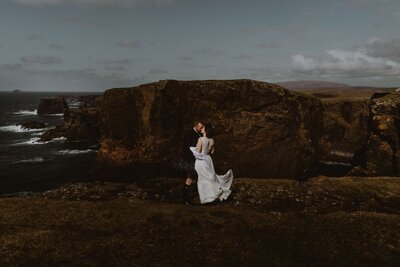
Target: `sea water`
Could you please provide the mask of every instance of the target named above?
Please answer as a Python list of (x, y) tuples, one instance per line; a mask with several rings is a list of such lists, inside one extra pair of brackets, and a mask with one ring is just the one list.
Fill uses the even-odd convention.
[[(100, 94), (102, 93), (68, 92), (21, 92), (17, 93), (7, 92), (0, 92), (0, 195), (19, 194), (26, 194), (26, 192), (41, 192), (68, 183), (88, 179), (93, 175), (97, 145), (88, 145), (65, 143), (65, 138), (56, 138), (50, 141), (44, 142), (39, 141), (40, 135), (49, 129), (63, 123), (63, 114), (55, 114), (44, 116), (37, 115), (37, 109), (41, 98), (61, 95), (66, 96), (72, 96), (92, 94)], [(25, 129), (15, 124), (34, 120), (46, 123), (46, 129)], [(80, 104), (72, 100), (68, 105), (73, 108)]]

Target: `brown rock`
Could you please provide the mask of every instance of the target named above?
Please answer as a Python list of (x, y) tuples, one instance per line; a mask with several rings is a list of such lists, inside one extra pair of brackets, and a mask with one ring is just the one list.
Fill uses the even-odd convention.
[(28, 129), (38, 129), (46, 127), (46, 124), (42, 122), (34, 121), (27, 121), (29, 122), (20, 123), (16, 125), (21, 125), (21, 127)]
[(368, 139), (369, 135), (368, 123), (369, 115), (369, 110), (368, 101), (360, 100), (346, 100), (342, 101), (324, 101), (324, 109), (323, 116), (324, 130), (320, 140), (319, 139), (320, 159), (326, 161), (345, 163), (351, 164), (353, 161), (354, 154), (364, 146)]
[(67, 141), (79, 141), (92, 142), (96, 143), (100, 140), (99, 118), (99, 114), (96, 109), (89, 108), (87, 109), (80, 109), (76, 111), (69, 111), (66, 113), (64, 113), (64, 122), (63, 126), (66, 132)]
[(185, 81), (165, 80), (130, 88), (119, 88), (107, 90), (104, 94), (100, 117), (100, 125), (102, 137), (98, 158), (100, 164), (110, 166), (147, 166), (157, 173), (156, 167), (173, 168), (173, 164), (181, 155), (182, 140), (184, 131), (192, 126), (194, 119), (200, 119), (213, 122), (218, 128), (216, 139), (216, 152), (213, 157), (217, 171), (224, 171), (232, 167), (236, 176), (246, 175), (252, 177), (301, 179), (314, 174), (317, 160), (316, 148), (322, 125), (322, 105), (319, 99), (290, 91), (274, 84), (249, 80), (205, 81)]
[(42, 141), (47, 141), (57, 137), (63, 136), (67, 138), (66, 142), (81, 142), (98, 143), (100, 138), (99, 117), (98, 106), (101, 100), (101, 96), (95, 95), (91, 95), (87, 96), (79, 96), (79, 98), (83, 104), (79, 109), (65, 109), (63, 116), (63, 124), (59, 125), (54, 129), (49, 130), (41, 136)]
[(68, 105), (63, 97), (47, 97), (49, 98), (44, 98), (40, 99), (40, 103), (37, 112), (38, 115), (55, 114), (63, 113), (65, 109), (68, 109)]
[(399, 147), (400, 133), (400, 93), (378, 92), (371, 97), (370, 104), (370, 119), (369, 132), (370, 134), (363, 151), (364, 164), (362, 164), (365, 169), (364, 171), (367, 175), (380, 176), (378, 175), (384, 176), (385, 175), (396, 176), (400, 175), (399, 168)]
[(67, 132), (63, 125), (57, 125), (55, 128), (51, 129), (50, 129), (44, 133), (40, 136), (40, 141), (49, 141), (55, 138), (63, 137), (66, 136)]

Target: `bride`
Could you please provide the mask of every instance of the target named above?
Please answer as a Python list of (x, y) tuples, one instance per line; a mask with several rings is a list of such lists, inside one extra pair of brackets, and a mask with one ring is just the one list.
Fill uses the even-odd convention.
[(197, 186), (201, 204), (213, 202), (217, 199), (222, 201), (227, 199), (231, 192), (230, 188), (233, 180), (233, 174), (231, 168), (225, 175), (217, 175), (215, 172), (212, 159), (210, 155), (214, 153), (214, 140), (212, 139), (215, 127), (212, 124), (208, 123), (203, 127), (202, 132), (203, 136), (199, 138), (196, 147), (190, 147), (190, 149), (193, 153), (196, 159), (195, 164), (195, 169), (198, 174)]

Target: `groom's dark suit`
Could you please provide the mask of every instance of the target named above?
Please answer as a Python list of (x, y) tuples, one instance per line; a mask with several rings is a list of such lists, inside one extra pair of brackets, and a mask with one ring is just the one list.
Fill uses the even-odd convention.
[(202, 134), (197, 132), (194, 128), (191, 129), (185, 132), (183, 140), (184, 140), (182, 150), (183, 148), (183, 153), (185, 164), (184, 163), (185, 167), (184, 166), (187, 176), (187, 178), (191, 178), (193, 179), (197, 178), (197, 174), (194, 168), (195, 160), (195, 158), (189, 147), (195, 147), (198, 141), (198, 138), (202, 136)]

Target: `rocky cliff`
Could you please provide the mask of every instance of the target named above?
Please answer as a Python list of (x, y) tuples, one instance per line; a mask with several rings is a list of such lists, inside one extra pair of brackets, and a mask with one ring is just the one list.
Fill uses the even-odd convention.
[(192, 127), (193, 120), (199, 119), (212, 122), (217, 126), (216, 143), (216, 152), (213, 158), (218, 171), (224, 171), (232, 167), (236, 176), (301, 179), (315, 174), (318, 160), (317, 147), (322, 124), (322, 102), (317, 98), (293, 92), (274, 84), (249, 80), (231, 80), (185, 81), (166, 80), (130, 88), (119, 88), (107, 90), (103, 95), (103, 100), (100, 110), (101, 145), (98, 154), (98, 160), (101, 165), (116, 167), (134, 166), (131, 170), (132, 175), (138, 172), (154, 171), (157, 175), (167, 172), (175, 172), (174, 163), (181, 155), (181, 141), (185, 130)]
[(63, 114), (63, 123), (47, 131), (40, 137), (42, 141), (48, 141), (54, 138), (64, 136), (67, 142), (75, 142), (98, 143), (101, 136), (99, 125), (99, 112), (98, 108), (101, 102), (102, 97), (99, 95), (91, 95), (85, 96), (79, 96), (79, 100), (80, 104), (78, 109), (73, 109), (65, 108)]
[(374, 94), (371, 98), (370, 102), (369, 133), (368, 139), (363, 149), (360, 153), (362, 171), (367, 175), (371, 176), (382, 175), (400, 176), (399, 160), (400, 144), (400, 94), (395, 92), (391, 93), (387, 92), (380, 92)]
[(362, 149), (368, 139), (369, 133), (368, 120), (369, 122), (369, 101), (365, 100), (342, 100), (336, 101), (323, 101), (324, 110), (323, 113), (323, 133), (319, 139), (320, 159), (321, 161), (347, 164), (352, 164), (354, 161), (354, 157), (357, 152)]
[(377, 92), (364, 97), (345, 98), (339, 97), (321, 98), (288, 90), (278, 85), (250, 80), (221, 80), (187, 81), (165, 80), (129, 88), (117, 88), (106, 90), (102, 96), (91, 96), (82, 100), (79, 110), (64, 110), (64, 124), (42, 135), (42, 139), (46, 140), (60, 136), (66, 136), (68, 141), (100, 142), (100, 148), (97, 156), (99, 175), (126, 178), (160, 176), (181, 176), (182, 172), (176, 164), (182, 155), (182, 142), (184, 130), (192, 127), (193, 121), (198, 119), (212, 122), (217, 126), (216, 143), (216, 152), (213, 157), (217, 172), (223, 172), (232, 167), (235, 176), (250, 177), (303, 179), (319, 174), (337, 176), (349, 175), (362, 176), (399, 176), (399, 149), (400, 93), (387, 91)]
[(38, 115), (54, 114), (61, 113), (68, 109), (68, 105), (63, 97), (47, 97), (49, 98), (44, 98), (40, 99), (40, 102), (37, 111)]

